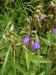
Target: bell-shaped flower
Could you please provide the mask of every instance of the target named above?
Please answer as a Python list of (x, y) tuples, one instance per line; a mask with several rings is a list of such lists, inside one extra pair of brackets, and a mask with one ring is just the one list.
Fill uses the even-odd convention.
[(24, 39), (23, 38), (23, 42), (26, 44), (29, 44), (30, 42), (30, 36), (28, 36), (26, 35)]
[(31, 47), (33, 51), (34, 50), (41, 48), (40, 47), (40, 42), (37, 42), (33, 43)]

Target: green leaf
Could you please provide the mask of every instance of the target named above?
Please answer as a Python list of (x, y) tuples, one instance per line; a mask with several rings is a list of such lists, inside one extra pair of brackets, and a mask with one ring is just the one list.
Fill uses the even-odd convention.
[(52, 63), (50, 62), (46, 64), (46, 70), (44, 75), (50, 75), (51, 67), (52, 67)]
[(52, 35), (55, 40), (56, 38), (56, 34), (53, 33)]
[(40, 38), (46, 46), (50, 45), (50, 41), (49, 41), (46, 39), (42, 37), (40, 37)]
[(5, 57), (5, 59), (2, 69), (2, 75), (4, 75), (4, 73), (6, 65), (8, 58), (11, 47), (11, 45), (10, 45)]
[(1, 75), (2, 70), (1, 69), (0, 67), (0, 75)]
[(40, 59), (40, 63), (50, 63), (50, 60), (46, 59), (42, 59), (41, 61)]
[(47, 32), (47, 37), (48, 41), (52, 42), (50, 41), (52, 41), (51, 37), (52, 39), (51, 35), (53, 35), (49, 32)]
[(41, 63), (50, 63), (50, 60), (42, 58), (40, 58), (38, 62), (38, 58), (37, 60), (33, 59), (32, 58), (32, 62), (36, 64), (40, 62)]
[(18, 34), (26, 34), (27, 32), (23, 30)]
[(14, 75), (14, 72), (11, 70), (12, 71), (8, 72), (8, 75)]
[(16, 66), (17, 71), (23, 74), (24, 74), (25, 71), (23, 67), (22, 67), (16, 62), (15, 68)]
[(15, 0), (6, 0), (5, 6), (6, 5), (11, 2)]
[(36, 35), (36, 41), (39, 42), (39, 38), (37, 34)]
[(11, 61), (13, 70), (14, 73), (12, 74), (16, 75), (16, 68), (14, 58), (12, 58), (12, 63)]
[(25, 49), (25, 56), (27, 68), (29, 71), (31, 59), (31, 53), (24, 44), (23, 48)]
[(30, 75), (28, 71), (25, 71), (23, 75)]
[(31, 59), (31, 53), (24, 44), (23, 48), (25, 49), (25, 56), (27, 68), (29, 71)]
[(44, 75), (45, 73), (45, 71), (43, 71), (43, 72), (38, 75)]
[(26, 61), (27, 68), (29, 71), (31, 59), (31, 55), (29, 51), (25, 51), (25, 55)]
[(47, 50), (46, 46), (45, 48), (44, 46), (43, 53), (44, 54), (46, 54)]

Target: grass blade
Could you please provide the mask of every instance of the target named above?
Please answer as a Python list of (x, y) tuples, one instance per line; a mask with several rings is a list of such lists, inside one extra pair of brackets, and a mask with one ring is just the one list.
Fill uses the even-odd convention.
[(6, 54), (4, 63), (2, 69), (2, 75), (4, 75), (4, 73), (6, 65), (8, 58), (11, 47), (11, 44)]

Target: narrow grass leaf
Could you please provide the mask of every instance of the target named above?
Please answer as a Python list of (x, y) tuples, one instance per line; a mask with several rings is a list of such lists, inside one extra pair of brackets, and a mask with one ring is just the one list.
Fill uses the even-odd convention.
[(4, 75), (4, 73), (6, 65), (8, 58), (11, 47), (11, 45), (10, 45), (5, 57), (5, 59), (2, 69), (2, 75)]

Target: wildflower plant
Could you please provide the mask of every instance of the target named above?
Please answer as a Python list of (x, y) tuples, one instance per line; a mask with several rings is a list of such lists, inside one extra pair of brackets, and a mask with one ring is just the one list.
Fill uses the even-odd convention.
[(54, 0), (28, 0), (30, 1), (26, 0), (9, 0), (11, 1), (7, 0), (1, 0), (0, 11), (1, 11), (0, 14), (0, 75), (56, 75), (56, 65), (55, 67), (56, 63), (56, 1)]

